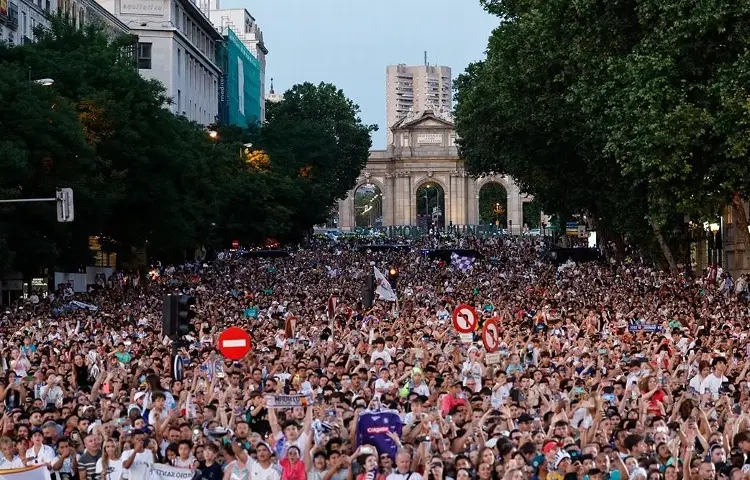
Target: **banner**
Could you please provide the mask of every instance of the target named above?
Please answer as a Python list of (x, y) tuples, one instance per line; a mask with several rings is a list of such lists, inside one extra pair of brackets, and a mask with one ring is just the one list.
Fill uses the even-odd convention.
[(146, 480), (191, 480), (195, 477), (196, 472), (187, 468), (181, 468), (158, 464), (153, 464), (150, 469)]
[(7, 17), (8, 15), (8, 4), (7, 0), (0, 0), (0, 15)]
[(312, 403), (310, 397), (305, 395), (265, 395), (265, 406), (268, 408), (282, 408), (305, 407)]
[(662, 328), (660, 324), (632, 324), (628, 326), (629, 332), (633, 333), (641, 331), (646, 332), (652, 333), (656, 333), (661, 332)]
[(38, 465), (35, 466), (23, 468), (4, 470), (0, 471), (0, 480), (50, 480), (50, 474), (46, 466), (42, 465)]

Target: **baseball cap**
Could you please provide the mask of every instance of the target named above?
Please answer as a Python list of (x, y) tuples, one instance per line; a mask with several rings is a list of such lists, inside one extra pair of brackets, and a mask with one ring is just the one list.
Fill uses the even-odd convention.
[(264, 441), (261, 441), (256, 444), (256, 451), (258, 447), (266, 447), (264, 448), (268, 449), (269, 453), (272, 453), (273, 451), (270, 446), (269, 444)]
[(526, 413), (522, 413), (518, 418), (518, 423), (526, 423), (533, 422), (534, 418), (530, 415)]
[(556, 448), (560, 448), (560, 447), (559, 443), (553, 441), (549, 441), (544, 444), (542, 451), (545, 455), (546, 454), (550, 452), (554, 449)]

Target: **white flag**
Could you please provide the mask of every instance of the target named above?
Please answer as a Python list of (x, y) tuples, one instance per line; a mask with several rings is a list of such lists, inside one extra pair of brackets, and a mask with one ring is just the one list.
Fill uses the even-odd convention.
[(381, 299), (388, 301), (396, 301), (397, 297), (392, 287), (382, 272), (376, 267), (374, 267), (375, 282), (377, 283), (376, 292), (380, 297)]

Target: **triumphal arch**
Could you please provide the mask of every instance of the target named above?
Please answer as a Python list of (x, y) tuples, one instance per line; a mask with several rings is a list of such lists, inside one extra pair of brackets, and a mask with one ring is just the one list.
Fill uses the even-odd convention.
[[(447, 111), (434, 110), (412, 112), (392, 126), (393, 142), (386, 150), (371, 151), (368, 161), (355, 186), (339, 204), (339, 228), (345, 232), (360, 227), (387, 227), (394, 226), (431, 227), (459, 227), (491, 223), (518, 233), (523, 229), (523, 204), (533, 200), (520, 192), (512, 178), (502, 175), (491, 175), (475, 178), (469, 176), (458, 153), (452, 115)], [(480, 214), (480, 191), (486, 187), (493, 187), (503, 195), (505, 201), (483, 206)]]

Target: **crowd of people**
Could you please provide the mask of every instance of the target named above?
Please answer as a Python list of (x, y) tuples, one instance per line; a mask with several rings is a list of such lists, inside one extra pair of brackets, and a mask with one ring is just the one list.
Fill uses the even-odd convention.
[[(159, 268), (149, 279), (114, 275), (100, 288), (74, 295), (67, 287), (37, 301), (10, 305), (0, 317), (1, 381), (0, 472), (42, 464), (58, 480), (148, 480), (157, 464), (187, 470), (208, 480), (678, 480), (742, 479), (750, 474), (750, 357), (747, 297), (710, 276), (677, 275), (659, 271), (635, 257), (619, 262), (553, 264), (543, 254), (547, 247), (538, 237), (412, 241), (407, 249), (366, 248), (357, 242), (318, 240), (278, 258), (259, 258), (227, 253), (212, 263)], [(181, 378), (174, 378), (171, 342), (162, 335), (162, 296), (173, 292), (197, 298), (195, 330), (179, 350), (184, 368)], [(398, 269), (397, 302), (377, 300), (371, 310), (361, 307), (362, 287), (372, 269)], [(252, 351), (240, 362), (223, 358), (216, 348), (217, 335), (230, 326), (242, 327), (252, 335)], [(469, 339), (455, 332), (451, 316), (457, 304), (472, 304), (481, 317), (478, 331)], [(460, 246), (479, 253), (469, 268), (456, 268), (449, 259), (428, 257), (424, 249)], [(497, 352), (490, 356), (481, 343), (479, 329), (490, 318), (498, 322), (502, 338)], [(60, 308), (74, 299), (82, 309)]]

